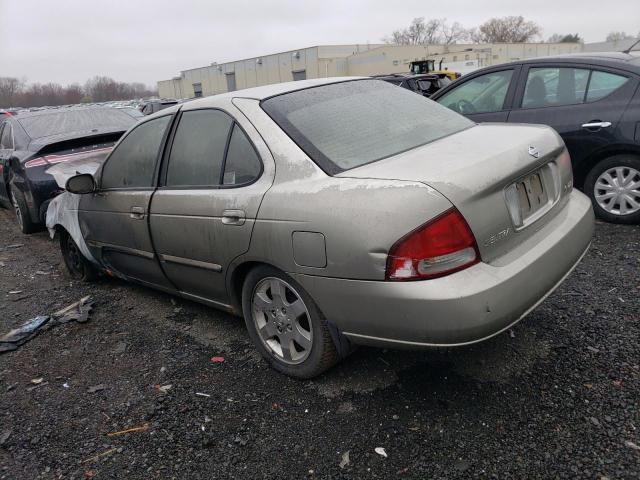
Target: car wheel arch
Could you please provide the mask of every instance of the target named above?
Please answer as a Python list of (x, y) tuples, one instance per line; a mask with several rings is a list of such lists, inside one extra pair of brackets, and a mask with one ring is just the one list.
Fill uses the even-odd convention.
[(640, 158), (640, 146), (630, 145), (612, 145), (603, 149), (596, 151), (574, 167), (574, 185), (583, 191), (585, 187), (585, 182), (590, 171), (600, 162), (617, 155), (632, 155)]

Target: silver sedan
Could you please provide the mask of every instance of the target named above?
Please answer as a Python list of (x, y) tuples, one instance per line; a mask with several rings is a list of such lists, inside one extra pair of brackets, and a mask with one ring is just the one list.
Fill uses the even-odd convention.
[[(533, 125), (476, 124), (434, 102), (384, 82), (372, 79), (336, 78), (279, 84), (214, 96), (168, 108), (139, 122), (121, 139), (105, 162), (94, 172), (65, 177), (61, 164), (54, 173), (68, 191), (50, 203), (47, 226), (59, 235), (64, 259), (73, 277), (89, 280), (101, 272), (133, 281), (243, 316), (254, 345), (276, 370), (298, 378), (314, 377), (336, 363), (357, 344), (391, 347), (456, 346), (485, 340), (513, 326), (555, 289), (579, 262), (589, 245), (594, 225), (590, 200), (573, 188), (570, 158), (560, 137), (551, 128)], [(87, 170), (69, 165), (66, 173)]]

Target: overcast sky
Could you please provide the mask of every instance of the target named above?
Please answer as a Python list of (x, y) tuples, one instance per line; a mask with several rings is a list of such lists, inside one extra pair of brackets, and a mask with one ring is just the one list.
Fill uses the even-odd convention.
[(544, 39), (554, 33), (579, 33), (586, 42), (603, 41), (609, 31), (624, 31), (635, 36), (640, 30), (640, 0), (444, 0), (436, 1), (414, 0), (288, 0), (272, 1), (226, 0), (0, 0), (0, 76), (24, 77), (30, 82), (82, 83), (94, 75), (107, 75), (122, 81), (139, 81), (153, 86), (157, 80), (171, 77), (189, 68), (321, 44), (377, 43), (394, 29), (405, 27), (414, 17), (441, 18), (460, 22), (466, 27), (475, 26), (494, 16), (521, 15), (540, 24)]

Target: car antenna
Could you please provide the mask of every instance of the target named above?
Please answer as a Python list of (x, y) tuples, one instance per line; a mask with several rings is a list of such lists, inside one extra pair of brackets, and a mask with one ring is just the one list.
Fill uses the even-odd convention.
[(622, 53), (629, 54), (631, 54), (630, 53), (634, 47), (640, 43), (640, 38), (635, 42), (634, 42), (631, 46), (624, 50), (623, 51)]

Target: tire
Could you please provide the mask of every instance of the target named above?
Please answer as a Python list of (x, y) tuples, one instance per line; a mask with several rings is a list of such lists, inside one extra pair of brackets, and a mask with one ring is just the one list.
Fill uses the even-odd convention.
[(245, 321), (250, 337), (257, 349), (272, 367), (279, 372), (298, 379), (307, 379), (315, 377), (335, 365), (340, 358), (333, 342), (329, 325), (310, 296), (297, 282), (280, 270), (267, 266), (260, 266), (250, 271), (244, 282), (242, 292), (242, 304)]
[(596, 164), (587, 175), (584, 185), (584, 191), (591, 199), (596, 217), (611, 223), (630, 224), (640, 224), (640, 157), (627, 154), (619, 154), (605, 159)]
[(61, 251), (68, 274), (72, 279), (80, 281), (89, 282), (96, 280), (99, 276), (96, 268), (80, 251), (72, 237), (64, 229), (59, 233)]
[(31, 220), (24, 196), (16, 187), (10, 189), (10, 198), (18, 226), (23, 234), (29, 234), (34, 233), (42, 229), (42, 227)]

